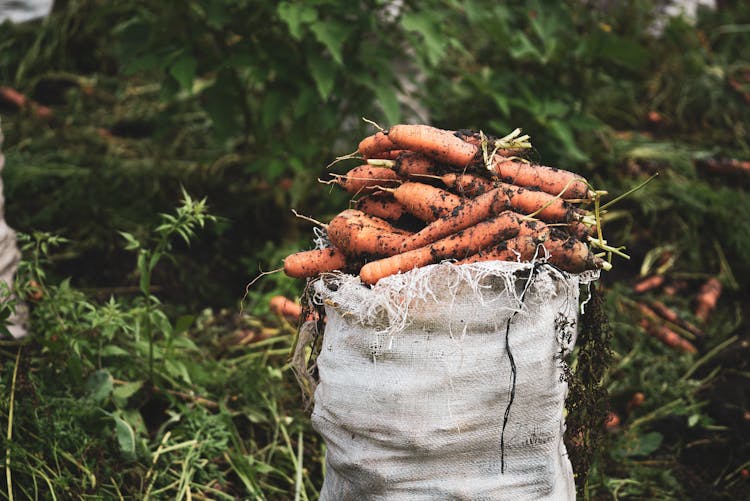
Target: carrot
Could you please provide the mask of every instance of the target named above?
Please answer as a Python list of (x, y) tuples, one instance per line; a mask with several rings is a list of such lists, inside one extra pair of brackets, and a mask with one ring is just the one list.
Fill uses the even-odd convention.
[(487, 192), (493, 188), (494, 184), (492, 180), (473, 174), (468, 174), (448, 173), (443, 175), (440, 179), (446, 186), (453, 189), (463, 196), (477, 196)]
[(482, 220), (506, 210), (528, 213), (539, 211), (538, 218), (550, 221), (571, 220), (575, 215), (575, 208), (571, 205), (546, 193), (526, 189), (515, 186), (500, 183), (498, 187), (474, 198), (466, 200), (449, 214), (442, 217), (429, 224), (423, 229), (404, 241), (404, 250), (409, 250), (420, 247), (463, 229), (467, 228)]
[(360, 279), (367, 284), (373, 284), (384, 277), (448, 259), (461, 259), (476, 252), (498, 241), (513, 237), (518, 233), (520, 220), (517, 214), (507, 211), (497, 216), (484, 221), (426, 246), (365, 264), (360, 271)]
[(664, 283), (664, 275), (652, 275), (634, 284), (632, 288), (635, 293), (640, 294), (659, 287)]
[(452, 132), (425, 125), (394, 125), (389, 130), (387, 135), (390, 141), (399, 148), (415, 151), (441, 162), (456, 166), (463, 167), (474, 161), (480, 152), (480, 147), (470, 144), (455, 136)]
[(349, 193), (355, 194), (363, 191), (374, 190), (379, 187), (396, 186), (400, 180), (398, 176), (393, 170), (382, 167), (375, 167), (368, 165), (362, 165), (349, 170), (345, 176), (334, 175), (334, 182), (340, 186)]
[(6, 104), (11, 106), (16, 110), (24, 108), (28, 103), (28, 99), (25, 95), (10, 87), (2, 86), (0, 89), (0, 101)]
[(682, 319), (676, 312), (660, 301), (653, 301), (649, 304), (652, 310), (664, 319), (686, 330), (699, 338), (706, 336), (700, 329), (689, 322)]
[(359, 199), (356, 204), (357, 209), (369, 215), (390, 221), (396, 221), (405, 215), (406, 211), (403, 205), (398, 202), (389, 194), (378, 192), (367, 197)]
[(645, 403), (646, 397), (643, 392), (635, 392), (632, 396), (628, 404), (628, 409), (630, 410), (635, 409), (641, 407)]
[(428, 175), (435, 175), (438, 170), (438, 165), (434, 160), (419, 153), (409, 151), (399, 155), (396, 160), (393, 170), (402, 178), (410, 178)]
[(594, 255), (586, 244), (559, 231), (552, 231), (549, 238), (544, 241), (543, 245), (549, 254), (548, 263), (552, 264), (565, 271), (572, 273), (579, 273), (586, 270), (597, 269), (603, 269), (608, 270), (611, 266), (609, 263)]
[(395, 228), (386, 221), (379, 218), (370, 216), (357, 210), (349, 209), (336, 216), (328, 225), (327, 230), (328, 237), (335, 246), (348, 255), (381, 255), (388, 256), (398, 253), (405, 237), (411, 235), (409, 232)]
[(278, 295), (272, 297), (269, 302), (269, 309), (274, 313), (287, 319), (292, 322), (297, 322), (302, 314), (302, 306), (294, 302), (294, 301), (283, 296)]
[(328, 272), (336, 270), (344, 270), (347, 266), (346, 254), (335, 248), (324, 248), (298, 252), (287, 256), (284, 260), (284, 271), (288, 276), (296, 278), (305, 278), (312, 277), (324, 272)]
[(643, 318), (640, 322), (640, 326), (650, 335), (658, 339), (666, 345), (677, 350), (687, 353), (697, 353), (697, 349), (693, 344), (681, 337), (671, 329), (664, 325), (657, 325), (650, 323), (647, 319)]
[(612, 433), (617, 432), (620, 428), (621, 420), (618, 414), (613, 412), (609, 412), (606, 419), (605, 423), (605, 427), (608, 433)]
[(503, 241), (491, 248), (477, 253), (455, 263), (458, 265), (486, 261), (510, 261), (527, 262), (532, 260), (535, 256), (540, 239), (527, 235), (520, 235)]
[(358, 146), (358, 151), (364, 158), (375, 158), (374, 155), (381, 154), (390, 150), (397, 149), (389, 137), (381, 131), (367, 137), (360, 142)]
[(462, 198), (445, 190), (422, 183), (412, 182), (405, 182), (392, 191), (394, 198), (405, 207), (408, 212), (423, 221), (430, 222), (449, 213), (462, 203)]
[(562, 199), (587, 199), (592, 197), (584, 178), (571, 172), (551, 167), (536, 165), (520, 161), (505, 159), (501, 157), (493, 158), (492, 170), (505, 182), (519, 186), (530, 187), (536, 187), (545, 192), (554, 195), (562, 193)]
[(701, 288), (696, 300), (695, 316), (700, 322), (705, 322), (710, 314), (714, 310), (722, 291), (722, 285), (720, 281), (714, 277), (712, 277), (705, 282)]
[(396, 150), (389, 150), (376, 152), (365, 158), (368, 160), (397, 160), (400, 155), (407, 153), (412, 153), (407, 150), (402, 150), (398, 149)]

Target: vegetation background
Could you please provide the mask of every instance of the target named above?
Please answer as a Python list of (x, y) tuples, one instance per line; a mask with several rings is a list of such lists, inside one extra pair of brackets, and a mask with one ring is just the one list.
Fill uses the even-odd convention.
[[(276, 274), (266, 276), (245, 293), (245, 285), (262, 270), (276, 269), (285, 255), (312, 245), (311, 225), (292, 216), (291, 207), (324, 221), (347, 204), (346, 197), (317, 183), (334, 157), (351, 152), (372, 129), (361, 116), (381, 123), (426, 122), (448, 128), (471, 128), (501, 135), (519, 126), (532, 137), (536, 161), (578, 172), (615, 195), (659, 172), (657, 180), (616, 205), (604, 227), (611, 242), (626, 242), (631, 260), (621, 260), (600, 280), (610, 324), (612, 359), (599, 382), (608, 390), (620, 425), (609, 427), (586, 477), (579, 471), (578, 488), (583, 499), (740, 499), (750, 486), (749, 311), (747, 277), (750, 272), (750, 176), (736, 167), (750, 158), (750, 3), (718, 0), (716, 9), (700, 9), (695, 20), (662, 17), (654, 2), (434, 0), (282, 1), (217, 0), (151, 1), (59, 0), (46, 20), (19, 25), (0, 24), (0, 84), (18, 89), (33, 101), (22, 107), (2, 102), (7, 220), (20, 233), (24, 254), (16, 291), (30, 306), (30, 336), (22, 341), (0, 340), (0, 499), (315, 499), (324, 475), (323, 446), (313, 430), (287, 361), (296, 328), (266, 311), (271, 295), (299, 296), (304, 284)], [(692, 322), (696, 292), (709, 277), (718, 277), (725, 289), (693, 356), (676, 352), (642, 331), (638, 301), (660, 299)], [(668, 287), (637, 295), (630, 286), (644, 275), (664, 275)], [(6, 316), (13, 301), (5, 301), (0, 315)]]

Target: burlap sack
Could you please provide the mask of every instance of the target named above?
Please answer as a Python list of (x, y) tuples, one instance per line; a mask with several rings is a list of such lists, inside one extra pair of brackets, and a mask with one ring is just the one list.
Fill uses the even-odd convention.
[(317, 364), (320, 379), (315, 391), (312, 424), (327, 443), (325, 480), (321, 500), (422, 500), (571, 499), (575, 497), (573, 476), (562, 439), (564, 429), (563, 406), (568, 387), (563, 377), (563, 359), (575, 343), (580, 284), (594, 280), (597, 274), (569, 275), (544, 264), (493, 262), (459, 266), (445, 263), (382, 279), (373, 289), (363, 286), (357, 277), (334, 274), (315, 283), (315, 301), (325, 304), (328, 319)]

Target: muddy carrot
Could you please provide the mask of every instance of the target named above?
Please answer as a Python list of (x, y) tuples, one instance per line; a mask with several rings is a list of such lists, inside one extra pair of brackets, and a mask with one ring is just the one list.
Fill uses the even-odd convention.
[(520, 218), (515, 214), (508, 211), (424, 247), (405, 252), (383, 259), (365, 264), (360, 271), (360, 277), (365, 284), (373, 284), (384, 277), (448, 259), (462, 259), (496, 242), (510, 238), (518, 233)]
[(474, 197), (487, 192), (495, 187), (493, 181), (487, 178), (473, 174), (446, 173), (440, 179), (445, 185), (463, 196)]
[(379, 132), (367, 137), (360, 142), (358, 146), (358, 151), (364, 158), (382, 158), (377, 155), (397, 148), (395, 146), (388, 136), (382, 132)]
[(403, 205), (396, 201), (390, 194), (382, 193), (376, 193), (367, 197), (359, 199), (356, 204), (357, 209), (369, 215), (390, 221), (396, 221), (402, 217), (407, 213)]
[(354, 209), (347, 209), (330, 221), (327, 227), (327, 234), (330, 241), (339, 249), (349, 255), (359, 256), (364, 254), (369, 255), (389, 256), (399, 252), (404, 238), (411, 235), (411, 233), (395, 228), (386, 221), (379, 218), (370, 216)]
[(700, 338), (705, 336), (701, 329), (687, 321), (682, 319), (676, 312), (660, 301), (651, 301), (649, 304), (652, 310), (664, 319), (686, 330), (696, 336)]
[(338, 175), (334, 175), (334, 183), (340, 186), (349, 193), (355, 194), (364, 191), (371, 191), (383, 187), (396, 186), (400, 182), (400, 178), (393, 170), (382, 167), (376, 167), (368, 165), (362, 165), (352, 169), (342, 176)]
[(641, 280), (635, 284), (632, 288), (635, 293), (640, 294), (659, 287), (663, 284), (665, 279), (663, 275), (652, 275)]
[(302, 307), (294, 301), (283, 296), (278, 295), (272, 297), (269, 302), (269, 310), (280, 316), (282, 316), (293, 322), (297, 322), (302, 314)]
[(589, 199), (592, 195), (584, 179), (580, 176), (571, 172), (546, 166), (530, 164), (522, 161), (504, 159), (500, 157), (493, 160), (492, 169), (504, 182), (518, 186), (535, 187), (547, 193), (554, 195), (562, 193), (562, 199)]
[(387, 135), (390, 140), (399, 148), (415, 151), (441, 162), (460, 167), (466, 166), (476, 159), (480, 151), (477, 146), (470, 144), (455, 136), (452, 132), (425, 125), (395, 125), (390, 128)]
[(423, 221), (430, 222), (451, 213), (454, 209), (462, 203), (462, 198), (445, 190), (422, 183), (412, 182), (405, 182), (392, 191), (394, 198), (405, 207), (408, 212)]
[(679, 351), (687, 353), (697, 353), (697, 349), (693, 344), (681, 337), (676, 333), (664, 325), (656, 325), (643, 318), (640, 322), (640, 326), (650, 335), (658, 339), (666, 345)]
[(313, 277), (321, 273), (339, 270), (344, 270), (347, 266), (346, 254), (335, 248), (324, 248), (298, 252), (290, 255), (284, 259), (284, 271), (288, 276), (296, 278), (304, 278)]

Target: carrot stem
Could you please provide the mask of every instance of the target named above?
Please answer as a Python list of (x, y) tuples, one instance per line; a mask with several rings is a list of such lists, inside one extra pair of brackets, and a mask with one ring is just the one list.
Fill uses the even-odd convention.
[(658, 171), (646, 180), (633, 188), (620, 195), (614, 199), (601, 206), (602, 211), (603, 210), (628, 196), (644, 187), (660, 174)]

